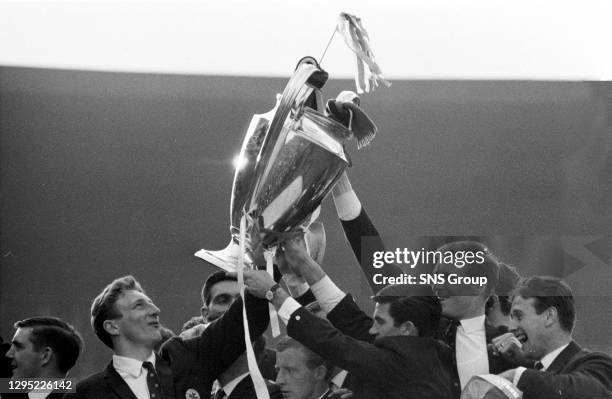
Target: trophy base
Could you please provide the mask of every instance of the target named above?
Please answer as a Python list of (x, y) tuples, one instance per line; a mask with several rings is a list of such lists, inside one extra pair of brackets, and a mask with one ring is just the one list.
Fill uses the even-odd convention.
[(213, 265), (218, 267), (228, 272), (235, 272), (239, 254), (240, 248), (238, 244), (231, 240), (227, 247), (221, 250), (215, 251), (202, 249), (196, 252), (194, 255)]

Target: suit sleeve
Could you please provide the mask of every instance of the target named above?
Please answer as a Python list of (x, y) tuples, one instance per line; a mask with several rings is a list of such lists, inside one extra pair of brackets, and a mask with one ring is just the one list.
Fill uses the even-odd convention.
[[(398, 370), (398, 364), (406, 364), (405, 359), (398, 360), (398, 355), (392, 351), (380, 348), (373, 344), (355, 339), (343, 334), (335, 328), (327, 321), (312, 314), (304, 308), (300, 308), (293, 313), (287, 327), (287, 334), (335, 365), (347, 370), (358, 377), (367, 379), (371, 381), (378, 381), (382, 384), (388, 384), (393, 376), (400, 376), (405, 370)], [(417, 358), (413, 363), (417, 368), (420, 363)]]
[(360, 213), (355, 219), (347, 221), (341, 221), (346, 237), (361, 268), (373, 292), (377, 292), (381, 287), (377, 286), (373, 281), (374, 274), (381, 274), (386, 277), (400, 276), (403, 272), (399, 266), (393, 264), (386, 264), (380, 268), (373, 268), (373, 257), (375, 252), (381, 251), (385, 251), (385, 247), (378, 231), (371, 221), (363, 206)]
[[(164, 359), (172, 363), (179, 354), (189, 353), (197, 358), (196, 362), (209, 370), (211, 374), (215, 378), (235, 361), (245, 351), (243, 322), (242, 317), (242, 301), (239, 297), (222, 317), (208, 326), (199, 337), (184, 340), (179, 337), (173, 338), (162, 346), (161, 354)], [(269, 321), (268, 304), (266, 300), (257, 298), (247, 293), (245, 297), (250, 336), (252, 340), (260, 336), (267, 328)]]
[(336, 306), (332, 311), (327, 314), (327, 318), (334, 327), (344, 334), (356, 339), (367, 342), (373, 342), (375, 337), (368, 332), (373, 325), (373, 320), (359, 308), (350, 294), (347, 294)]
[(528, 369), (524, 371), (518, 383), (518, 388), (524, 392), (525, 399), (535, 398), (540, 399), (559, 399), (612, 398), (612, 359), (606, 355), (595, 353), (589, 353), (576, 362), (580, 362), (572, 372), (557, 374)]
[(305, 293), (295, 299), (300, 305), (305, 306), (317, 300), (316, 299), (316, 298), (310, 289), (308, 289)]

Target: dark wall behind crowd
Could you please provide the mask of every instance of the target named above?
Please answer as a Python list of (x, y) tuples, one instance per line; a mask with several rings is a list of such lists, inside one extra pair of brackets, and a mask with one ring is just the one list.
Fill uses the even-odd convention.
[[(0, 67), (1, 199), (0, 335), (9, 340), (16, 320), (35, 315), (58, 315), (75, 325), (85, 335), (86, 351), (72, 375), (80, 377), (103, 367), (111, 353), (95, 338), (89, 325), (89, 307), (94, 296), (115, 277), (133, 273), (162, 310), (162, 321), (176, 332), (189, 317), (199, 314), (201, 283), (214, 268), (192, 255), (198, 248), (222, 249), (229, 241), (229, 202), (233, 172), (232, 163), (252, 114), (269, 111), (287, 79), (107, 73)], [(354, 164), (350, 172), (353, 184), (390, 248), (425, 248), (441, 240), (421, 236), (478, 235), (505, 261), (515, 265), (526, 275), (537, 273), (565, 276), (578, 296), (577, 340), (593, 348), (612, 352), (610, 305), (612, 228), (612, 173), (611, 84), (602, 82), (394, 81), (393, 86), (362, 97), (362, 103), (381, 130), (371, 147), (358, 151), (354, 143), (347, 143)], [(330, 199), (325, 201), (321, 218), (326, 224), (328, 240), (325, 268), (342, 287), (356, 294), (360, 303), (368, 308), (370, 291), (342, 237)], [(354, 86), (351, 81), (330, 81), (323, 91), (326, 99)]]

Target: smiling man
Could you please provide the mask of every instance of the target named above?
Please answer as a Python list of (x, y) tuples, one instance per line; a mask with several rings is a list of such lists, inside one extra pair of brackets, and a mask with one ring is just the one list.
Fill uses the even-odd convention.
[[(82, 338), (74, 328), (63, 320), (53, 317), (33, 317), (15, 323), (16, 331), (6, 356), (11, 360), (11, 366), (13, 370), (13, 378), (20, 379), (49, 378), (64, 378), (76, 362), (83, 346)], [(36, 398), (60, 398), (64, 394), (56, 393), (37, 393)], [(7, 398), (12, 396), (6, 394)]]
[(581, 347), (571, 338), (576, 316), (574, 298), (570, 287), (558, 278), (535, 276), (524, 281), (517, 289), (512, 304), (511, 314), (514, 322), (517, 336), (522, 336), (525, 342), (521, 345), (516, 337), (509, 335), (495, 344), (502, 353), (536, 360), (535, 369), (520, 367), (506, 371), (500, 375), (514, 383), (524, 394), (524, 399), (596, 399), (612, 397), (612, 357), (602, 353), (591, 352)]
[[(100, 340), (113, 350), (113, 359), (105, 370), (91, 376), (77, 384), (75, 398), (86, 398), (156, 399), (165, 398), (207, 398), (210, 394), (213, 381), (245, 351), (242, 317), (242, 300), (236, 300), (222, 317), (207, 327), (199, 336), (189, 339), (174, 337), (163, 344), (160, 356), (154, 352), (161, 339), (159, 316), (161, 311), (145, 293), (139, 283), (130, 275), (112, 281), (93, 301), (91, 312), (92, 327)], [(250, 323), (250, 332), (253, 339), (259, 337), (267, 327), (269, 318), (267, 302), (247, 295), (246, 308)]]

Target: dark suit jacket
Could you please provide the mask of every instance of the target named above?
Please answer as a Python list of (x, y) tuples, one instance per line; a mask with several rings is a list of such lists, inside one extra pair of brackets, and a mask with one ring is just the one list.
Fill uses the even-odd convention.
[[(361, 212), (357, 218), (349, 221), (341, 221), (346, 235), (356, 257), (359, 261), (362, 269), (368, 281), (374, 292), (384, 287), (373, 284), (373, 275), (379, 272), (385, 276), (396, 276), (402, 273), (402, 269), (395, 265), (391, 264), (387, 264), (380, 269), (375, 269), (372, 265), (373, 253), (376, 251), (385, 251), (384, 244), (377, 230), (371, 221), (363, 206)], [(516, 364), (512, 364), (508, 360), (489, 349), (488, 351), (489, 367), (490, 373), (497, 374), (517, 366)], [(487, 344), (491, 343), (492, 339), (506, 332), (506, 329), (499, 329), (485, 325), (485, 331)], [(445, 337), (446, 326), (449, 324), (441, 323), (439, 333), (436, 337), (445, 341), (445, 343), (454, 348), (454, 334), (452, 337), (452, 342)], [(456, 364), (454, 364), (453, 383), (456, 398), (460, 396), (460, 386), (458, 374), (456, 368)], [(364, 331), (364, 324), (357, 324), (361, 330), (359, 333), (362, 339), (368, 339), (368, 333)], [(455, 362), (454, 349), (452, 355), (453, 363)], [(415, 268), (411, 271), (418, 274)]]
[[(197, 392), (200, 398), (209, 398), (214, 380), (245, 351), (242, 315), (242, 300), (237, 299), (222, 317), (207, 327), (199, 337), (188, 339), (173, 337), (161, 347), (161, 357), (156, 360), (156, 368), (159, 375), (165, 399), (176, 399), (190, 398), (187, 394)], [(116, 371), (111, 363), (105, 370), (89, 377), (77, 384), (75, 394), (70, 398), (105, 399), (109, 398), (122, 399), (135, 399), (129, 387)], [(246, 306), (252, 340), (263, 333), (267, 327), (269, 318), (267, 301), (247, 294)]]
[(400, 267), (394, 264), (386, 264), (380, 268), (373, 268), (373, 253), (379, 251), (385, 251), (385, 246), (376, 228), (372, 223), (363, 206), (357, 218), (347, 221), (341, 221), (346, 237), (352, 249), (355, 256), (359, 263), (369, 285), (374, 293), (383, 288), (384, 286), (374, 284), (373, 278), (375, 274), (381, 274), (387, 277), (398, 276), (404, 273)]
[[(250, 375), (248, 375), (242, 379), (234, 389), (229, 396), (228, 399), (257, 399), (255, 389)], [(268, 390), (271, 399), (283, 399), (279, 386), (268, 380), (265, 380)]]
[[(288, 335), (299, 341), (316, 353), (327, 359), (332, 359), (335, 364), (357, 377), (360, 383), (353, 388), (354, 399), (360, 398), (375, 399), (381, 398), (424, 399), (439, 399), (452, 398), (450, 354), (447, 346), (431, 338), (404, 336), (397, 336), (380, 338), (371, 343), (344, 334), (328, 322), (313, 315), (303, 307), (293, 313), (287, 327)], [(366, 317), (348, 294), (328, 315), (328, 320), (351, 320)]]
[(518, 388), (524, 392), (524, 399), (597, 399), (612, 398), (612, 358), (604, 353), (591, 352), (582, 348), (573, 341), (561, 352), (545, 372), (529, 369), (524, 371), (518, 383)]

